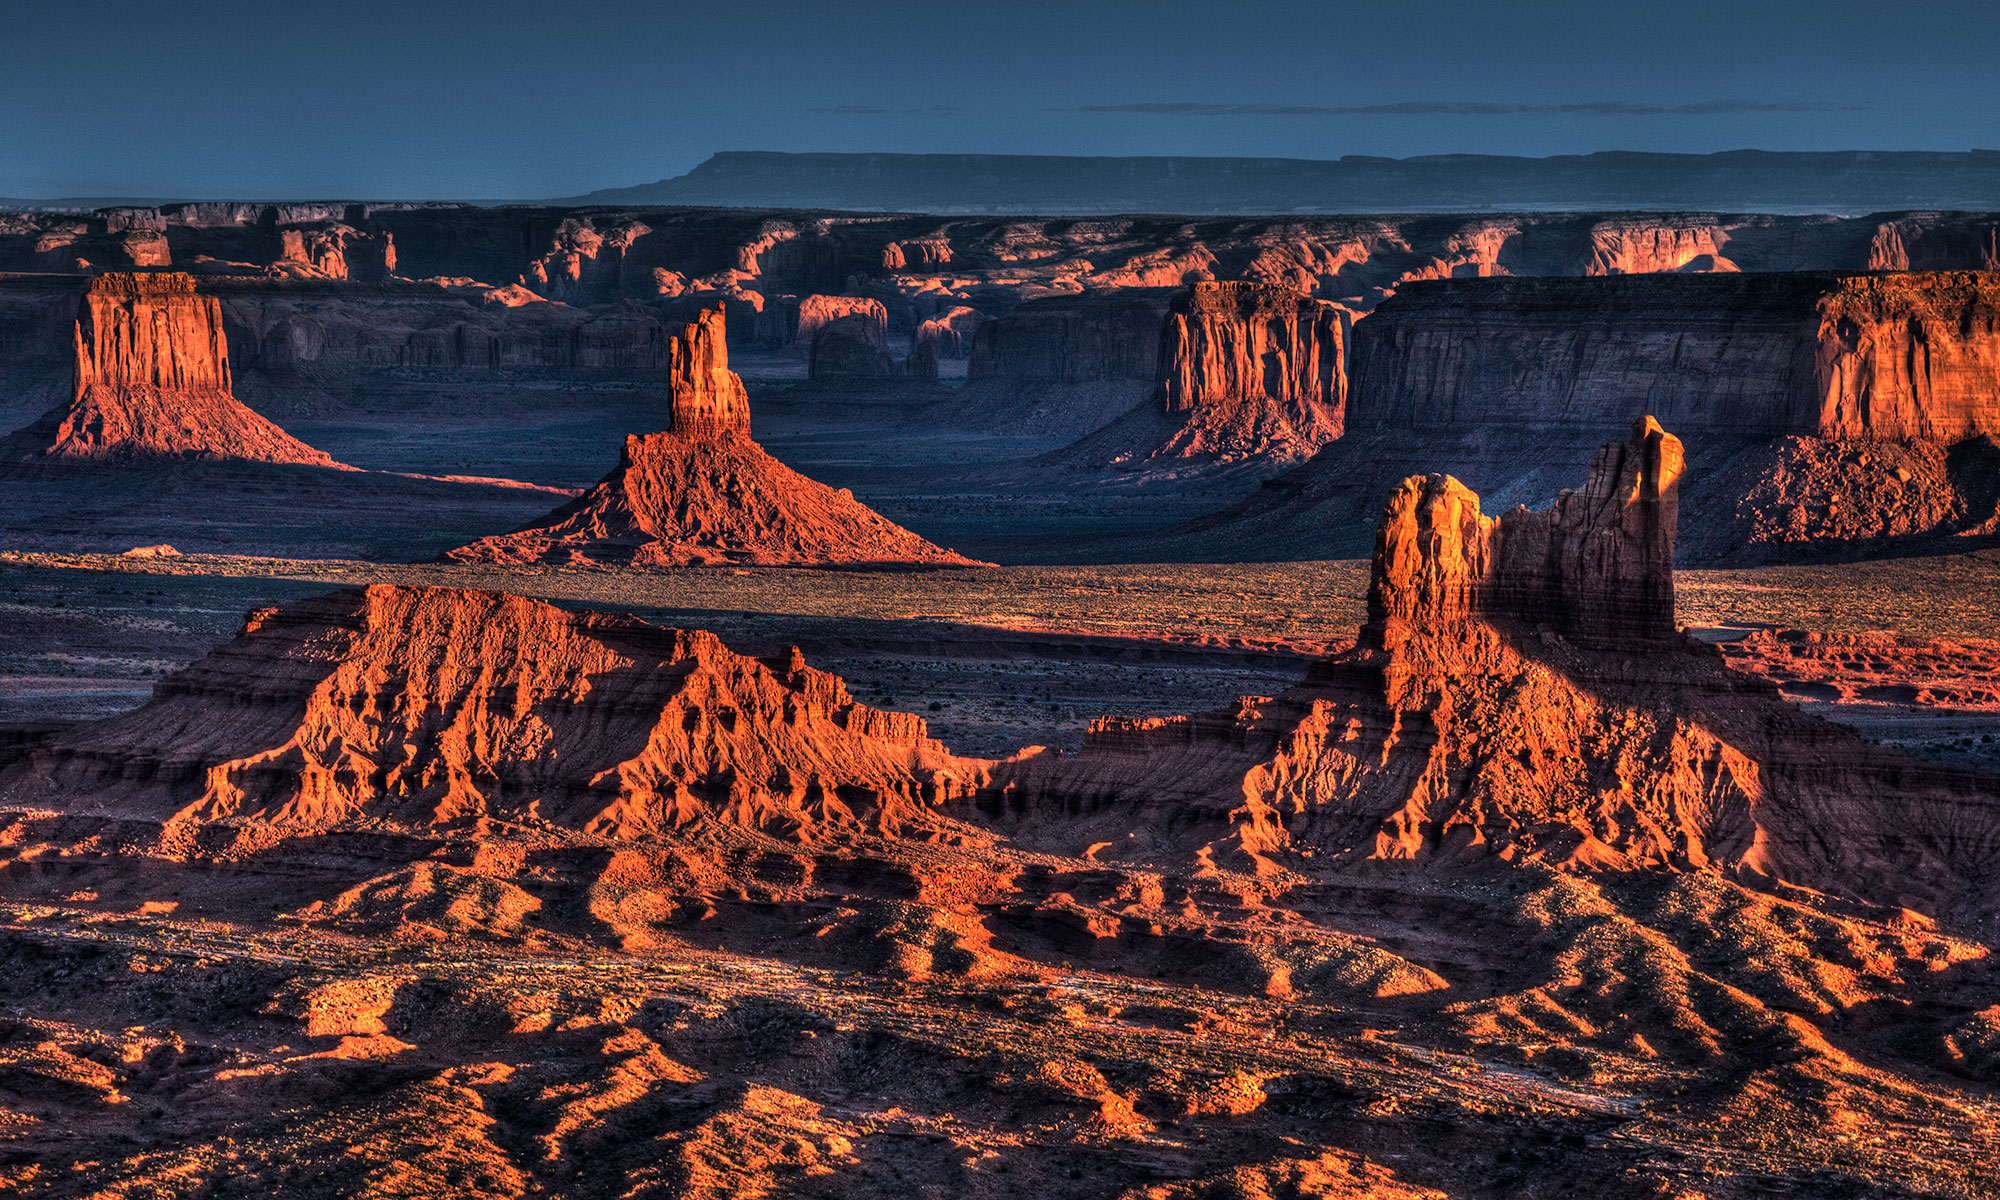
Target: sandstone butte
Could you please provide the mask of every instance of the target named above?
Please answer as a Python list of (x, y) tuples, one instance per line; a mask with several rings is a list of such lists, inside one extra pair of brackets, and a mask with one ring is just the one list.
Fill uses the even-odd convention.
[(73, 463), (232, 459), (337, 467), (333, 459), (293, 437), (234, 398), (220, 308), (215, 298), (196, 292), (192, 276), (176, 273), (115, 273), (95, 277), (86, 285), (73, 328), (74, 372), (71, 398), (5, 439), (4, 459)]
[(1347, 384), (1345, 350), (1350, 318), (1339, 306), (1308, 298), (1282, 285), (1236, 282), (1198, 282), (1173, 302), (1163, 331), (1156, 401), (1167, 415), (1185, 422), (1151, 457), (1183, 458), (1207, 455), (1227, 460), (1260, 454), (1303, 459), (1342, 434)]
[(732, 653), (711, 633), (657, 627), (630, 617), (574, 612), (500, 593), (379, 586), (341, 591), (250, 615), (239, 637), (162, 683), (148, 705), (58, 741), (0, 784), (9, 804), (66, 796), (78, 811), (162, 821), (250, 821), (294, 828), (321, 828), (370, 822), (477, 831), (536, 823), (622, 839), (721, 824), (810, 839), (829, 827), (896, 833), (981, 781), (986, 763), (956, 757), (928, 735), (922, 718), (856, 704), (839, 678), (807, 667), (797, 651), (767, 662)]
[(975, 565), (972, 560), (935, 545), (893, 523), (852, 497), (801, 475), (770, 456), (750, 437), (748, 400), (741, 380), (728, 368), (724, 309), (709, 309), (673, 339), (667, 431), (627, 438), (618, 466), (583, 496), (513, 533), (486, 538), (446, 553), (446, 558), (464, 562), (521, 563), (542, 562), (653, 567), (733, 563), (764, 565)]
[(1382, 518), (1369, 591), (1369, 620), (1353, 650), (1320, 663), (1300, 688), (1187, 718), (1100, 718), (1076, 755), (1031, 755), (1003, 764), (981, 802), (1027, 845), (1054, 850), (1087, 840), (1139, 858), (1198, 842), (1204, 859), (1272, 866), (1304, 853), (1325, 860), (1494, 858), (1568, 867), (1702, 869), (1975, 919), (1993, 915), (2000, 903), (1983, 882), (2000, 862), (2000, 781), (1874, 748), (1848, 729), (1804, 715), (1767, 682), (1730, 671), (1717, 651), (1675, 630), (1671, 569), (1681, 445), (1647, 417), (1629, 440), (1600, 450), (1587, 483), (1546, 511), (1482, 515), (1477, 495), (1447, 476), (1413, 477), (1393, 492)]

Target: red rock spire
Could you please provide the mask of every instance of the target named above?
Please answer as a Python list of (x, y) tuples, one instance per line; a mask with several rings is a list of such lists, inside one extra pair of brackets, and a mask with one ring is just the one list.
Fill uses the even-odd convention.
[(1522, 507), (1496, 518), (1481, 515), (1478, 496), (1450, 475), (1411, 476), (1391, 494), (1379, 529), (1369, 596), (1370, 619), (1363, 636), (1376, 646), (1393, 646), (1414, 630), (1432, 630), (1475, 619), (1544, 628), (1585, 642), (1655, 641), (1675, 635), (1672, 558), (1677, 519), (1677, 488), (1683, 465), (1681, 443), (1649, 416), (1636, 421), (1631, 440), (1603, 445), (1582, 490), (1564, 492), (1553, 507), (1535, 513)]

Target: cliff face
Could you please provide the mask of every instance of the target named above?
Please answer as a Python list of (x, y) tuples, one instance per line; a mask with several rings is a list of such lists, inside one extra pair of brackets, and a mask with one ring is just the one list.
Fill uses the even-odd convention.
[(49, 460), (242, 459), (333, 466), (331, 458), (293, 438), (234, 398), (219, 305), (212, 297), (197, 294), (190, 276), (162, 273), (98, 276), (86, 287), (73, 328), (74, 382), (72, 399), (9, 438), (9, 456)]
[(941, 359), (968, 359), (978, 328), (988, 319), (976, 310), (965, 306), (954, 306), (939, 314), (926, 319), (917, 326), (913, 334), (913, 349), (927, 345), (931, 346), (934, 357)]
[(791, 346), (799, 357), (809, 357), (820, 330), (836, 321), (854, 318), (873, 327), (875, 339), (879, 342), (888, 335), (888, 312), (879, 299), (814, 294), (803, 298), (798, 307), (796, 328), (792, 331)]
[(1615, 427), (1644, 410), (1683, 430), (1765, 436), (1793, 433), (1824, 437), (1954, 440), (2000, 430), (2000, 281), (1968, 273), (1922, 273), (1898, 276), (1801, 273), (1765, 276), (1691, 275), (1589, 280), (1466, 280), (1411, 285), (1356, 328), (1350, 428), (1462, 429), (1485, 425)]
[(965, 393), (959, 404), (959, 420), (987, 428), (1079, 436), (1103, 426), (1147, 400), (1155, 388), (1168, 298), (1164, 294), (1146, 293), (1042, 298), (1026, 302), (1006, 315), (980, 324), (972, 337)]
[(77, 811), (272, 822), (295, 828), (376, 819), (406, 824), (477, 826), (488, 820), (548, 822), (616, 838), (693, 825), (740, 825), (804, 836), (837, 828), (899, 828), (978, 780), (986, 764), (952, 757), (913, 715), (872, 710), (854, 702), (838, 677), (808, 668), (798, 654), (771, 663), (734, 654), (710, 633), (660, 628), (630, 617), (573, 612), (499, 593), (380, 586), (336, 593), (253, 614), (240, 637), (160, 684), (150, 704), (58, 743), (0, 781), (10, 802), (48, 793), (71, 797)]
[(1277, 451), (1303, 457), (1340, 435), (1344, 418), (1347, 315), (1336, 306), (1304, 297), (1290, 289), (1260, 284), (1200, 282), (1175, 302), (1163, 329), (1157, 398), (1168, 415), (1186, 414), (1183, 428), (1160, 452), (1161, 456), (1180, 457), (1208, 454), (1228, 457)]
[(1828, 437), (1951, 442), (1982, 435), (2000, 435), (2000, 276), (1968, 272), (1925, 272), (1899, 275), (1846, 277), (1816, 300), (1811, 381), (1797, 404), (1797, 430)]
[(1536, 513), (1521, 507), (1497, 517), (1482, 516), (1478, 496), (1451, 476), (1410, 477), (1393, 492), (1379, 524), (1363, 642), (1384, 647), (1408, 637), (1412, 629), (1434, 629), (1468, 621), (1496, 621), (1513, 628), (1547, 628), (1586, 644), (1630, 645), (1675, 638), (1672, 570), (1683, 450), (1679, 441), (1648, 416), (1636, 423), (1630, 440), (1602, 446), (1583, 489), (1564, 492), (1553, 507)]
[(858, 314), (839, 318), (819, 326), (812, 339), (808, 371), (809, 378), (816, 380), (868, 378), (885, 378), (896, 374), (897, 365), (885, 347), (879, 322), (868, 315)]
[(747, 393), (740, 378), (728, 367), (725, 311), (719, 306), (705, 311), (669, 342), (670, 431), (689, 437), (749, 436), (750, 420)]

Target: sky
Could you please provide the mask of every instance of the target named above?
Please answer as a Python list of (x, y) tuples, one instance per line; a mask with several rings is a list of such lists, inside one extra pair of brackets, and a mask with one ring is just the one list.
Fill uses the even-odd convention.
[(1974, 0), (1579, 2), (1104, 0), (896, 3), (711, 0), (696, 4), (627, 0), (293, 3), (288, 0), (93, 0), (88, 6), (0, 0), (0, 197), (540, 199), (680, 175), (718, 150), (1330, 157), (1474, 152), (1537, 156), (1613, 149), (1663, 151), (2000, 148), (2000, 18)]

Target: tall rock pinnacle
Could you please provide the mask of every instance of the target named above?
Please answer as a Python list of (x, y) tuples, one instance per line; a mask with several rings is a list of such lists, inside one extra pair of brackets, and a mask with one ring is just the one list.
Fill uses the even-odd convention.
[(1369, 623), (1363, 635), (1378, 645), (1393, 645), (1411, 628), (1433, 628), (1476, 619), (1545, 628), (1589, 643), (1669, 639), (1676, 631), (1671, 567), (1677, 519), (1677, 489), (1683, 466), (1682, 444), (1649, 416), (1636, 421), (1631, 439), (1602, 446), (1583, 489), (1564, 492), (1553, 507), (1537, 512), (1519, 508), (1496, 518), (1481, 515), (1478, 496), (1450, 475), (1411, 476), (1392, 493), (1380, 524), (1369, 595)]

